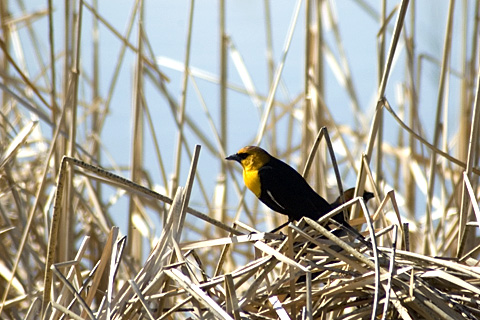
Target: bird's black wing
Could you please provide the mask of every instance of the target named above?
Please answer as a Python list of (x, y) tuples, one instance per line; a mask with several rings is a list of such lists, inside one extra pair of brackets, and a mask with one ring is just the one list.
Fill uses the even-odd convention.
[(261, 182), (261, 194), (259, 199), (266, 205), (271, 209), (277, 212), (284, 214), (289, 215), (289, 208), (291, 208), (292, 204), (286, 196), (290, 191), (289, 186), (285, 184), (284, 180), (284, 176), (280, 176), (279, 170), (269, 165), (264, 165), (258, 172), (259, 177)]
[(330, 210), (330, 205), (312, 189), (299, 173), (287, 164), (277, 159), (273, 159), (269, 163), (263, 166), (258, 172), (261, 183), (261, 195), (260, 200), (273, 210), (283, 214), (288, 215), (290, 220), (299, 220), (302, 216), (307, 216), (313, 219), (317, 219)]

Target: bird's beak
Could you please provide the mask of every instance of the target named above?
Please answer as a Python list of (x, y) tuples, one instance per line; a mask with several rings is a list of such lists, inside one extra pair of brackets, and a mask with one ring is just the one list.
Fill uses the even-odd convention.
[(241, 163), (241, 158), (237, 155), (239, 154), (233, 154), (225, 158), (227, 160), (233, 160), (238, 162)]

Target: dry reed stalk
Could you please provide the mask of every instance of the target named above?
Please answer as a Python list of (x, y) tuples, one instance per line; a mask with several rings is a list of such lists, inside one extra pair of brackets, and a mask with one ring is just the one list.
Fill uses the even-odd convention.
[[(438, 89), (436, 111), (436, 115), (434, 125), (434, 130), (433, 145), (437, 147), (441, 132), (441, 121), (442, 109), (445, 102), (444, 101), (445, 88), (447, 79), (447, 72), (451, 49), (452, 30), (454, 7), (455, 0), (449, 2), (447, 26), (445, 33), (445, 40), (443, 50), (442, 62), (440, 74), (440, 79)], [(434, 189), (436, 176), (437, 164), (436, 152), (434, 151), (431, 155), (428, 178), (431, 182), (428, 186), (427, 197), (426, 220), (426, 235), (424, 238), (424, 250), (427, 254), (431, 252), (431, 249), (428, 244), (435, 240), (431, 231), (433, 230), (432, 219), (432, 200)]]
[(275, 76), (266, 101), (264, 111), (262, 115), (262, 119), (259, 126), (259, 130), (256, 136), (255, 140), (255, 144), (260, 144), (260, 143), (264, 137), (264, 133), (267, 125), (268, 119), (274, 103), (275, 97), (279, 83), (281, 78), (285, 63), (290, 47), (294, 31), (297, 24), (297, 20), (300, 12), (301, 0), (297, 0), (295, 7), (294, 13), (292, 16), (292, 20), (290, 23), (289, 28), (283, 49), (282, 56), (275, 72)]
[[(132, 134), (131, 138), (130, 171), (130, 179), (138, 184), (141, 180), (141, 175), (144, 159), (144, 110), (145, 106), (142, 98), (144, 94), (144, 78), (143, 74), (144, 64), (142, 58), (144, 55), (144, 1), (140, 1), (138, 11), (138, 22), (137, 47), (138, 49), (135, 63), (134, 78), (132, 82), (132, 109), (131, 122)], [(142, 236), (139, 229), (135, 224), (136, 218), (144, 208), (137, 199), (135, 195), (131, 195), (129, 200), (128, 217), (127, 249), (128, 255), (132, 257), (137, 263), (141, 261), (143, 245), (142, 240)]]
[(474, 154), (477, 153), (478, 144), (476, 142), (476, 137), (478, 137), (479, 132), (480, 110), (480, 71), (477, 77), (477, 86), (475, 94), (475, 101), (473, 107), (473, 111), (471, 129), (468, 146), (468, 150), (466, 168), (464, 172), (464, 182), (462, 185), (462, 196), (459, 221), (458, 240), (458, 248), (457, 257), (460, 257), (463, 253), (465, 242), (465, 232), (467, 221), (468, 212), (470, 211), (467, 207), (467, 188), (470, 196), (470, 200), (476, 214), (477, 222), (479, 222), (480, 215), (478, 213), (478, 203), (476, 200), (469, 180), (472, 174), (473, 160)]

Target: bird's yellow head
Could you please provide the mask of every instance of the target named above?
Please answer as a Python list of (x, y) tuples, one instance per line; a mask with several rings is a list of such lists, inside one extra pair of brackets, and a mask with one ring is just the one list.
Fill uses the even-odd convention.
[(270, 161), (271, 157), (266, 151), (259, 147), (255, 146), (248, 146), (241, 149), (236, 153), (227, 157), (226, 160), (234, 160), (238, 162), (242, 165), (243, 169), (243, 177), (245, 184), (257, 197), (261, 197), (261, 182), (258, 174), (258, 170)]
[(271, 157), (266, 151), (259, 147), (255, 146), (247, 146), (239, 150), (237, 153), (236, 153), (227, 157), (226, 160), (234, 160), (240, 163), (245, 171), (257, 171), (265, 164), (269, 161)]

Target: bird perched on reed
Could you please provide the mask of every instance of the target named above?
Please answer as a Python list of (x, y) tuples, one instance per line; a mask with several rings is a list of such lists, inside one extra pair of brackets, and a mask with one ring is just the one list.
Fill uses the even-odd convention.
[[(275, 211), (288, 216), (289, 222), (299, 220), (304, 216), (316, 220), (343, 203), (340, 196), (334, 203), (330, 204), (313, 190), (303, 177), (294, 169), (284, 162), (272, 156), (267, 152), (261, 148), (256, 146), (248, 146), (241, 149), (236, 153), (227, 157), (226, 160), (233, 160), (239, 162), (243, 168), (243, 177), (245, 185), (256, 195), (258, 199), (270, 208)], [(332, 218), (343, 225), (347, 225), (342, 212)], [(344, 195), (345, 202), (353, 198), (354, 189), (349, 189)], [(364, 195), (366, 201), (373, 197), (373, 193), (367, 192)]]

